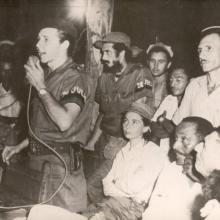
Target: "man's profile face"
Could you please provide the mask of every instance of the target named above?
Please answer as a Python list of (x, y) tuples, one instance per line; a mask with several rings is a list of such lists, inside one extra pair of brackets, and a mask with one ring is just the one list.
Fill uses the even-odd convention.
[(195, 149), (197, 153), (196, 156), (196, 161), (195, 166), (197, 171), (201, 173), (204, 177), (207, 177), (212, 171), (216, 169), (219, 170), (220, 168), (220, 138), (218, 132), (215, 131), (205, 137), (205, 141), (204, 143), (197, 146), (196, 147)]
[(119, 57), (116, 52), (116, 51), (113, 47), (113, 43), (104, 43), (102, 49), (102, 55), (101, 60), (104, 66), (104, 71), (106, 72), (110, 72), (115, 73), (120, 72), (120, 71), (122, 67), (120, 63), (120, 61)]
[(149, 58), (149, 67), (153, 76), (156, 77), (158, 77), (162, 75), (166, 72), (170, 65), (170, 64), (167, 57), (166, 53), (162, 51), (158, 51), (160, 52), (152, 52)]
[(214, 33), (207, 35), (203, 38), (201, 40), (198, 47), (198, 52), (200, 63), (201, 66), (204, 72), (211, 72), (220, 69), (220, 37), (218, 34)]
[(177, 68), (173, 70), (171, 74), (169, 83), (172, 94), (172, 95), (177, 96), (182, 96), (184, 93), (186, 87), (189, 81), (188, 76), (186, 74), (184, 69), (180, 68)]
[(62, 43), (61, 44), (57, 28), (42, 28), (38, 35), (38, 40), (36, 44), (36, 48), (40, 59), (42, 63), (47, 63), (52, 62), (59, 57), (60, 52)]
[(195, 125), (193, 123), (189, 122), (182, 122), (177, 126), (175, 134), (175, 141), (173, 145), (173, 148), (176, 155), (176, 163), (179, 165), (183, 165), (184, 163), (185, 157), (190, 154), (197, 144), (201, 141), (201, 137), (197, 134), (197, 130)]

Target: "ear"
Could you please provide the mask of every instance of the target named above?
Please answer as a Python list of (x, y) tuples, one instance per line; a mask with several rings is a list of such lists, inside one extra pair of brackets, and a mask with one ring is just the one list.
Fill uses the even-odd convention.
[(69, 48), (70, 44), (68, 40), (66, 40), (62, 42), (62, 46), (64, 50), (65, 48), (67, 50)]
[(145, 126), (143, 129), (143, 133), (145, 133), (149, 131), (150, 131), (150, 127), (149, 126)]
[(170, 61), (167, 66), (167, 69), (169, 69), (172, 63)]
[(119, 55), (119, 58), (121, 62), (125, 57), (125, 50), (122, 50)]

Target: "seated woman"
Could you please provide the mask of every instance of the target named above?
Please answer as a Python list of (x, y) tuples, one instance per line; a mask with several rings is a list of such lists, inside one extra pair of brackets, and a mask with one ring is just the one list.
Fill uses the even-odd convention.
[(86, 214), (87, 218), (77, 214), (68, 212), (60, 208), (45, 205), (33, 207), (30, 212), (28, 220), (45, 220), (51, 219), (55, 220), (82, 219), (102, 220), (107, 219), (134, 220), (141, 218), (142, 214), (152, 192), (155, 183), (158, 176), (165, 164), (165, 158), (159, 147), (145, 138), (145, 133), (149, 132), (149, 128), (150, 120), (153, 114), (153, 110), (148, 106), (141, 103), (133, 103), (123, 117), (123, 129), (125, 137), (128, 139), (128, 143), (119, 151), (114, 160), (112, 168), (108, 174), (103, 180), (104, 193), (106, 197), (101, 203), (95, 205), (94, 209), (91, 212), (91, 208)]

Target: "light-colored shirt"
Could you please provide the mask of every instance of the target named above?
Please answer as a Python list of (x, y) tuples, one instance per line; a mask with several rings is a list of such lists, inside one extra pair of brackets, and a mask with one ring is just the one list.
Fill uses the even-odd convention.
[(165, 158), (159, 147), (152, 142), (146, 143), (143, 139), (132, 149), (129, 141), (119, 152), (118, 152), (114, 160), (113, 165), (110, 171), (107, 176), (103, 179), (103, 183), (104, 191), (105, 195), (115, 197), (131, 197), (136, 201), (140, 203), (147, 202), (149, 198), (156, 180), (165, 163)]
[[(157, 110), (154, 114), (152, 121), (154, 121), (156, 122), (158, 117), (164, 113), (164, 111), (166, 111), (166, 115), (165, 117), (169, 120), (171, 120), (176, 111), (177, 111), (178, 107), (178, 101), (177, 97), (172, 95), (169, 95), (165, 97), (165, 98), (162, 102)], [(165, 154), (167, 156), (167, 160), (169, 160), (168, 151), (169, 153), (170, 145), (170, 139), (168, 138), (164, 138), (160, 140), (160, 145), (161, 149)]]
[(166, 118), (170, 120), (171, 120), (174, 114), (178, 108), (178, 102), (177, 97), (172, 95), (169, 95), (165, 97), (165, 98), (162, 102), (159, 107), (154, 114), (153, 119), (152, 117), (152, 121), (155, 121), (156, 122), (158, 117), (164, 113), (165, 110), (166, 112)]
[(180, 123), (183, 118), (190, 116), (196, 116), (201, 117), (206, 119), (212, 123), (212, 125), (216, 127), (220, 125), (220, 87), (216, 88), (211, 94), (208, 94), (207, 79), (207, 75), (193, 79), (186, 88), (185, 94), (182, 101), (180, 106), (175, 114), (173, 118), (173, 122), (177, 125)]
[(149, 203), (148, 207), (143, 214), (143, 220), (192, 220), (192, 211), (194, 207), (194, 203), (197, 197), (202, 194), (201, 186), (199, 183), (193, 182), (184, 174), (182, 173), (183, 167), (178, 165), (174, 162), (167, 165), (164, 169), (159, 177), (151, 197)]

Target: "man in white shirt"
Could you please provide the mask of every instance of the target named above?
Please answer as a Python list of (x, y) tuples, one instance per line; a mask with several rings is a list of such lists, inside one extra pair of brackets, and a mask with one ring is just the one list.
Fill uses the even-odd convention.
[(175, 134), (175, 142), (173, 146), (174, 151), (176, 156), (176, 160), (170, 164), (166, 166), (159, 177), (151, 197), (148, 208), (145, 211), (143, 215), (143, 220), (189, 220), (193, 219), (193, 205), (196, 197), (202, 194), (200, 184), (193, 181), (183, 173), (183, 168), (185, 157), (191, 153), (197, 144), (204, 140), (205, 135), (212, 131), (212, 125), (206, 120), (202, 118), (196, 117), (187, 117), (177, 126)]
[(185, 94), (180, 107), (173, 117), (173, 122), (178, 125), (182, 119), (188, 116), (197, 116), (202, 117), (206, 119), (212, 123), (212, 125), (216, 127), (220, 125), (220, 105), (219, 101), (220, 93), (220, 26), (213, 26), (202, 30), (202, 37), (198, 47), (198, 52), (200, 63), (202, 69), (206, 74), (191, 81), (186, 89)]

